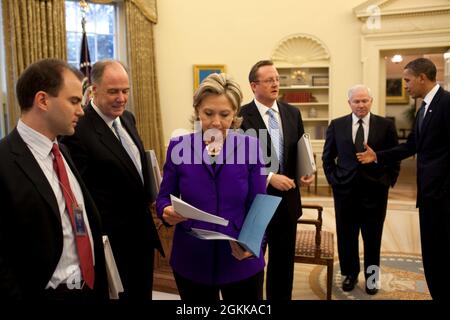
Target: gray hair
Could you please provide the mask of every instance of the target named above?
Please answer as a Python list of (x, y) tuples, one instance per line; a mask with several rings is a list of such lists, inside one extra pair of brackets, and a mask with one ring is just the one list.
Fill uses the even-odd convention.
[(192, 121), (198, 120), (198, 108), (206, 97), (213, 95), (225, 95), (230, 102), (233, 109), (236, 113), (232, 123), (232, 128), (239, 128), (242, 122), (242, 117), (238, 117), (242, 100), (242, 93), (239, 84), (226, 73), (213, 73), (206, 77), (202, 82), (194, 94), (193, 105), (195, 112)]
[(373, 97), (370, 88), (363, 84), (357, 84), (349, 88), (347, 96), (348, 96), (348, 100), (350, 100), (355, 92), (355, 91), (362, 90), (368, 91), (367, 92), (368, 94), (371, 99), (373, 99)]

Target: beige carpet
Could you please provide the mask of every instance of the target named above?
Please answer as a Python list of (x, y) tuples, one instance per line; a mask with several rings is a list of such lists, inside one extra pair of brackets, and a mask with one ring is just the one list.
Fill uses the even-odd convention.
[[(413, 201), (389, 200), (382, 241), (381, 282), (381, 289), (377, 295), (373, 296), (367, 295), (364, 290), (364, 277), (361, 273), (358, 285), (352, 292), (342, 292), (341, 287), (341, 277), (337, 254), (337, 245), (335, 236), (335, 256), (332, 299), (341, 300), (390, 299), (401, 300), (430, 299), (423, 272), (421, 257), (418, 212)], [(326, 289), (326, 267), (302, 264), (296, 264), (293, 295), (294, 300), (312, 300), (325, 299)], [(329, 197), (304, 199), (304, 203), (313, 203), (324, 206), (323, 221), (323, 230), (335, 232), (335, 222), (333, 200)], [(304, 217), (315, 217), (315, 211), (304, 211)], [(360, 236), (360, 252), (362, 255), (362, 240)], [(302, 229), (309, 227), (302, 225)]]

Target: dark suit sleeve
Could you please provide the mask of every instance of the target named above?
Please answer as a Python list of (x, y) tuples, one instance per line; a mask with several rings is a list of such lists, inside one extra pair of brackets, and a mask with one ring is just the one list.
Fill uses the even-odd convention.
[[(3, 236), (3, 232), (0, 232), (0, 300), (3, 301), (21, 300), (22, 296), (20, 288), (16, 277), (12, 271), (10, 264), (8, 262), (6, 251), (4, 247), (6, 245), (6, 241)], [(0, 224), (4, 226), (2, 218), (0, 214)]]
[(85, 177), (86, 172), (88, 168), (88, 161), (89, 157), (88, 152), (86, 148), (82, 142), (76, 130), (75, 134), (71, 136), (61, 137), (61, 141), (68, 149), (71, 157), (78, 171), (82, 177)]
[[(5, 232), (4, 228), (10, 227), (10, 224), (6, 222), (6, 214), (11, 212), (12, 210), (7, 199), (2, 200), (0, 212), (0, 301), (20, 300), (22, 296), (21, 290), (15, 275), (11, 267), (10, 262), (8, 258), (7, 241), (5, 238)], [(5, 195), (7, 194), (4, 187), (5, 180), (0, 174), (0, 194)], [(3, 171), (3, 168), (0, 169)]]
[(332, 120), (327, 130), (325, 143), (324, 146), (322, 158), (323, 164), (323, 168), (327, 179), (330, 185), (334, 185), (338, 184), (338, 180), (336, 176), (336, 164), (335, 160), (337, 156), (337, 150), (335, 136), (335, 122)]
[[(398, 137), (396, 128), (394, 122), (389, 120), (388, 122), (387, 135), (386, 148), (392, 148), (398, 146)], [(396, 161), (391, 164), (393, 165), (388, 166), (387, 171), (389, 176), (391, 188), (395, 185), (400, 171), (400, 161)]]
[(416, 141), (415, 124), (412, 131), (409, 135), (405, 143), (399, 144), (392, 148), (388, 148), (388, 147), (384, 150), (376, 152), (377, 158), (377, 162), (381, 164), (395, 165), (397, 162), (412, 156), (416, 153)]

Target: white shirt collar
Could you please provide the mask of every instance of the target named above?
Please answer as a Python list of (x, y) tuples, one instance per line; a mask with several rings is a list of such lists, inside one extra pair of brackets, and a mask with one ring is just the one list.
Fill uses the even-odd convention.
[(121, 117), (114, 118), (116, 119), (104, 115), (98, 106), (96, 106), (93, 99), (91, 99), (91, 103), (93, 107), (93, 108), (97, 113), (105, 122), (108, 126), (110, 128), (112, 128), (112, 125), (115, 119), (119, 126), (121, 125), (120, 118)]
[[(370, 111), (365, 117), (361, 118), (363, 122), (363, 125), (368, 125), (370, 117)], [(358, 122), (360, 118), (358, 118), (353, 112), (352, 114), (352, 121), (353, 125), (356, 125)]]
[(52, 142), (49, 138), (28, 126), (20, 118), (17, 125), (17, 129), (21, 137), (29, 148), (33, 149), (42, 160), (49, 156), (51, 150), (54, 143), (58, 143), (56, 139)]
[[(266, 106), (260, 102), (255, 98), (254, 101), (258, 109), (261, 114), (266, 114), (269, 109), (269, 107)], [(279, 110), (276, 99), (270, 108), (274, 111), (279, 114)]]
[(426, 95), (423, 100), (425, 101), (427, 106), (429, 106), (433, 99), (439, 89), (439, 84), (436, 84)]

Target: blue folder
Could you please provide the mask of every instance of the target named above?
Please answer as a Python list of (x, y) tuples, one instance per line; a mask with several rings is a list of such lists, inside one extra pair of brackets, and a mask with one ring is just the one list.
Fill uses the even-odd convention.
[(258, 194), (255, 198), (247, 215), (244, 222), (240, 233), (238, 239), (236, 239), (218, 232), (207, 230), (192, 228), (190, 234), (201, 239), (210, 240), (231, 240), (236, 241), (248, 251), (250, 251), (254, 256), (259, 257), (260, 253), (262, 240), (267, 227), (281, 201), (280, 197), (262, 194)]

